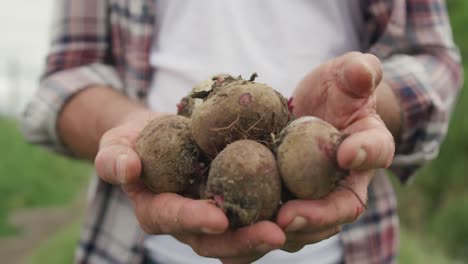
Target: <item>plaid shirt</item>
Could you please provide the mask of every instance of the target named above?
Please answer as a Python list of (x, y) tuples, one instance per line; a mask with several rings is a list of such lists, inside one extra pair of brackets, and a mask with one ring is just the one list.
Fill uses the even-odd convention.
[[(148, 92), (153, 71), (149, 63), (149, 55), (155, 27), (155, 0), (64, 0), (58, 1), (57, 16), (54, 21), (52, 42), (44, 76), (41, 81), (37, 94), (29, 104), (23, 115), (23, 131), (29, 141), (43, 145), (61, 153), (69, 153), (60, 142), (56, 129), (57, 117), (65, 103), (76, 93), (92, 84), (107, 85), (120, 90), (134, 100), (144, 100)], [(362, 42), (365, 52), (373, 53), (382, 60), (384, 71), (384, 77), (394, 90), (399, 100), (403, 114), (403, 125), (392, 168), (398, 178), (404, 183), (423, 164), (436, 157), (440, 145), (447, 131), (449, 117), (461, 85), (461, 71), (458, 51), (453, 42), (444, 0), (361, 0), (365, 24)], [(77, 253), (77, 263), (140, 263), (144, 252), (142, 244), (145, 237), (134, 216), (131, 203), (119, 188), (105, 183), (96, 178)], [(346, 263), (391, 263), (395, 261), (398, 245), (398, 219), (396, 213), (396, 199), (391, 185), (384, 172), (380, 171), (371, 184), (369, 192), (368, 210), (355, 222), (344, 227), (340, 235), (344, 246)]]

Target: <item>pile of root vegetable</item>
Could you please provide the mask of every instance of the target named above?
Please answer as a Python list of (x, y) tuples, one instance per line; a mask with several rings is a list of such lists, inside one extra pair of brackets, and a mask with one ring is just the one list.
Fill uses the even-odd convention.
[(249, 225), (258, 221), (272, 219), (283, 202), (290, 199), (318, 199), (330, 192), (346, 173), (337, 166), (336, 151), (344, 136), (331, 125), (315, 117), (303, 117), (293, 120), (287, 100), (279, 93), (267, 85), (255, 82), (256, 73), (249, 80), (222, 74), (199, 84), (178, 105), (178, 115), (167, 116), (153, 120), (143, 129), (137, 141), (135, 148), (142, 161), (142, 180), (149, 189), (155, 193), (171, 192), (193, 198), (210, 199), (225, 212), (233, 228)]

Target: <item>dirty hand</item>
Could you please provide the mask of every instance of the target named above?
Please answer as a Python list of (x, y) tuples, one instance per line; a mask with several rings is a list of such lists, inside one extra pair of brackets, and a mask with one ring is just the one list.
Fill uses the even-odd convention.
[(392, 161), (395, 149), (393, 137), (376, 111), (376, 100), (374, 91), (381, 84), (382, 76), (382, 68), (378, 59), (374, 55), (351, 52), (323, 64), (304, 78), (296, 89), (291, 102), (294, 114), (298, 117), (306, 115), (316, 116), (330, 123), (342, 132), (349, 135), (342, 143), (337, 151), (337, 158), (339, 166), (350, 171), (350, 175), (342, 181), (341, 185), (347, 187), (337, 189), (320, 200), (293, 200), (286, 203), (278, 212), (277, 223), (286, 231), (287, 241), (282, 249), (291, 252), (298, 251), (306, 245), (320, 241), (336, 234), (341, 230), (341, 225), (355, 221), (365, 209), (364, 205), (367, 198), (367, 188), (372, 179), (375, 169), (388, 167)]
[(140, 132), (151, 118), (160, 118), (164, 115), (148, 111), (141, 111), (132, 114), (121, 124), (105, 133), (100, 142), (99, 151), (95, 160), (95, 164), (98, 174), (104, 181), (121, 186), (133, 203), (136, 216), (142, 229), (149, 234), (169, 234), (192, 247), (197, 254), (208, 257), (221, 258), (226, 263), (249, 263), (259, 258), (271, 250), (281, 247), (285, 241), (285, 235), (281, 228), (272, 222), (263, 221), (247, 227), (235, 230), (228, 230), (228, 220), (222, 211), (210, 202), (206, 200), (195, 200), (183, 197), (173, 193), (153, 194), (138, 180), (141, 172), (141, 162), (133, 147)]

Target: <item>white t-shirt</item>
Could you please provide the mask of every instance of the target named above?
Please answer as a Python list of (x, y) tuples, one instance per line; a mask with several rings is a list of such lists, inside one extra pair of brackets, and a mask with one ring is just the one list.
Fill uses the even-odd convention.
[[(360, 39), (363, 26), (362, 16), (358, 0), (330, 0), (324, 1), (292, 0), (158, 0), (156, 6), (156, 27), (150, 61), (155, 70), (154, 78), (148, 99), (149, 107), (155, 111), (176, 112), (176, 105), (182, 97), (186, 95), (195, 84), (215, 74), (228, 73), (236, 76), (240, 74), (246, 79), (255, 71), (259, 76), (256, 81), (268, 84), (287, 97), (291, 95), (296, 85), (306, 74), (325, 61), (352, 50), (361, 50)], [(271, 252), (255, 263), (308, 263), (312, 260), (317, 264), (337, 263), (343, 258), (343, 249), (338, 235), (321, 242), (304, 247), (301, 251), (292, 254), (279, 250)], [(145, 242), (145, 246), (152, 252), (152, 257), (160, 263), (220, 263), (219, 260), (200, 257), (188, 246), (167, 235), (149, 237)]]

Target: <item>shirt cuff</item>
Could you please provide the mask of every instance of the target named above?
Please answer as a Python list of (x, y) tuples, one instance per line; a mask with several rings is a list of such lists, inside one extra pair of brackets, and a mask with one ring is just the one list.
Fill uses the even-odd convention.
[(435, 91), (431, 90), (433, 85), (426, 69), (427, 65), (422, 65), (421, 61), (414, 58), (414, 56), (402, 55), (394, 55), (383, 63), (385, 81), (391, 86), (398, 98), (402, 114), (401, 132), (396, 143), (396, 150), (394, 159), (390, 169), (394, 172), (401, 182), (407, 182), (410, 177), (423, 165), (437, 157), (441, 142), (447, 131), (448, 119), (447, 112), (437, 108), (434, 104), (434, 100), (438, 96)]
[(26, 106), (21, 118), (21, 129), (24, 136), (30, 143), (41, 145), (49, 149), (59, 153), (71, 156), (71, 152), (64, 146), (60, 140), (57, 129), (57, 120), (66, 102), (82, 90), (92, 85), (101, 85), (108, 86), (121, 91), (123, 90), (123, 85), (115, 69), (111, 66), (97, 63), (87, 65), (61, 71), (52, 74), (41, 80), (39, 88)]

